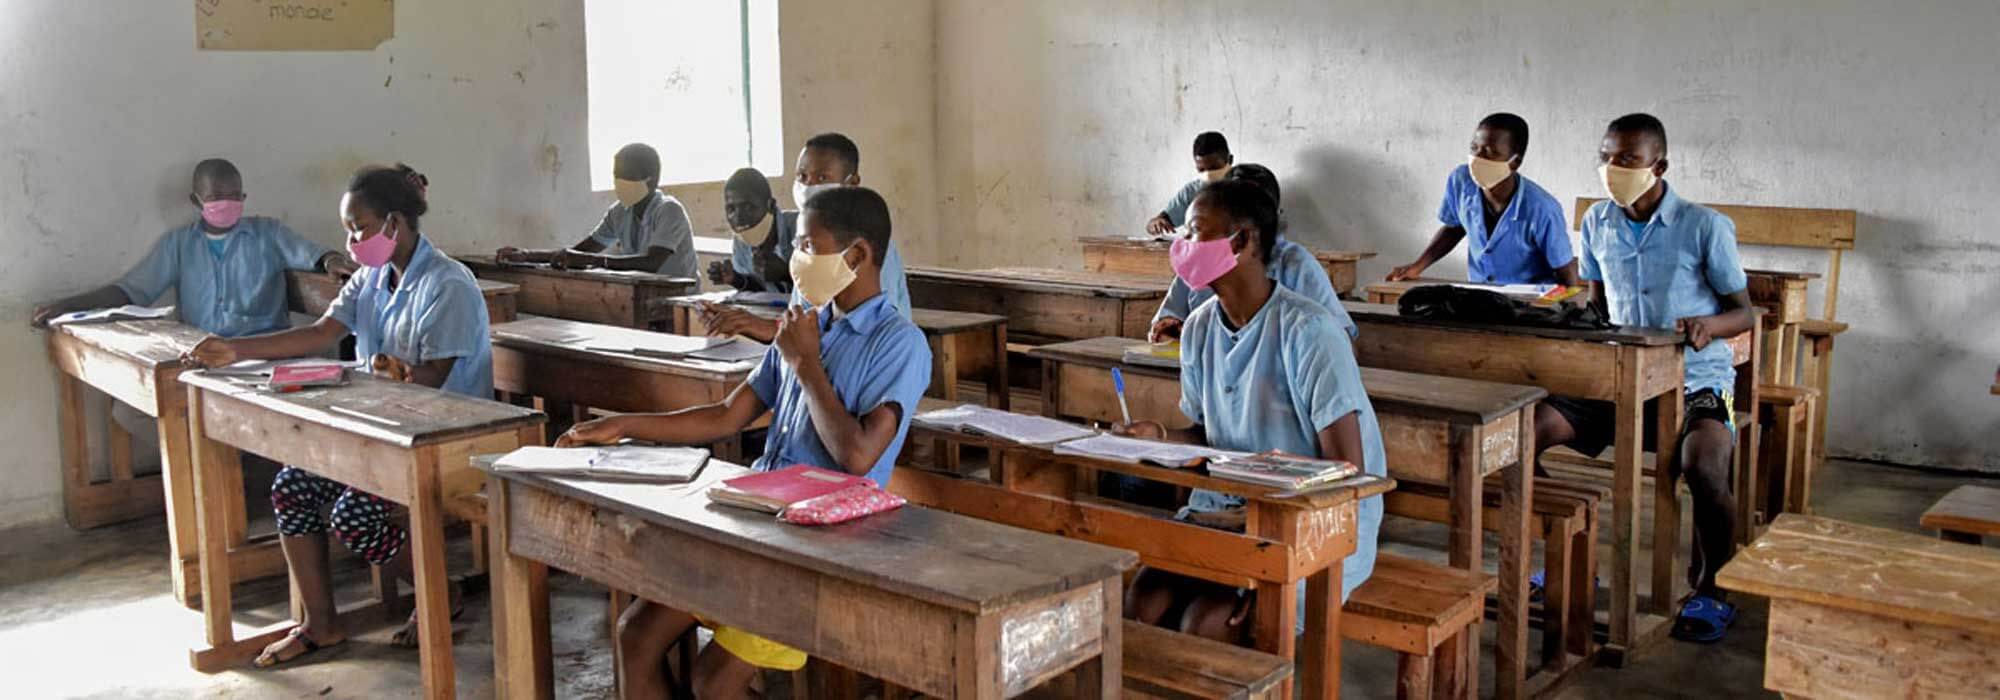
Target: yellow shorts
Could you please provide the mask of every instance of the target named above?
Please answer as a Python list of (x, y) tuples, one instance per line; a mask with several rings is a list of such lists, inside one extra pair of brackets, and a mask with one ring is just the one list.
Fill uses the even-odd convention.
[(808, 656), (803, 652), (733, 627), (715, 624), (707, 620), (697, 618), (703, 625), (712, 628), (714, 642), (738, 658), (759, 668), (783, 671), (797, 671), (805, 666)]

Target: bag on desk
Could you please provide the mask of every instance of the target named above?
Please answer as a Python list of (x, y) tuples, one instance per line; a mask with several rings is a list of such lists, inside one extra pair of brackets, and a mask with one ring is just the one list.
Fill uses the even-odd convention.
[(1414, 318), (1497, 325), (1514, 325), (1577, 330), (1603, 330), (1613, 327), (1596, 309), (1566, 301), (1550, 306), (1538, 306), (1510, 298), (1497, 292), (1449, 285), (1426, 285), (1411, 289), (1402, 295), (1397, 304), (1402, 315)]

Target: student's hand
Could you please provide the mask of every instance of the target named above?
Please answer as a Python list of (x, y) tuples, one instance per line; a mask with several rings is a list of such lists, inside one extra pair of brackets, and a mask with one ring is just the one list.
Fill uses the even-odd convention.
[(1714, 332), (1712, 326), (1714, 318), (1706, 316), (1684, 318), (1677, 320), (1675, 325), (1676, 330), (1686, 334), (1686, 341), (1689, 346), (1698, 351), (1703, 349), (1714, 339)]
[(1156, 440), (1164, 440), (1166, 436), (1164, 426), (1157, 422), (1148, 420), (1141, 420), (1126, 424), (1113, 426), (1112, 433), (1117, 436)]
[(1180, 339), (1183, 323), (1182, 319), (1169, 316), (1164, 316), (1153, 323), (1148, 334), (1148, 342), (1158, 344), (1170, 341), (1176, 341)]
[(375, 375), (399, 382), (407, 382), (411, 380), (412, 374), (411, 368), (397, 357), (384, 353), (377, 353), (371, 359), (371, 367)]
[(1171, 233), (1175, 229), (1170, 220), (1164, 215), (1157, 215), (1146, 223), (1146, 230), (1149, 234), (1156, 235), (1166, 235)]
[(760, 317), (743, 309), (732, 306), (701, 302), (702, 321), (708, 335), (716, 337), (725, 337), (741, 335), (757, 339), (761, 342), (770, 342), (775, 337), (777, 324), (771, 320)]
[(31, 314), (31, 326), (35, 328), (47, 328), (49, 321), (69, 311), (64, 306), (58, 303), (51, 303), (36, 307)]
[(712, 261), (708, 269), (708, 279), (713, 283), (726, 286), (735, 286), (735, 275), (733, 266), (724, 261)]
[(359, 272), (359, 266), (347, 255), (335, 252), (331, 252), (322, 258), (321, 264), (327, 273), (341, 279), (346, 279)]
[(601, 267), (602, 260), (601, 256), (591, 253), (584, 253), (567, 249), (563, 249), (555, 252), (550, 259), (550, 264), (558, 269), (580, 270)]
[(526, 262), (525, 251), (513, 246), (505, 246), (496, 250), (494, 257), (496, 262), (505, 263), (515, 263)]
[(1394, 282), (1419, 279), (1426, 270), (1429, 265), (1419, 262), (1413, 262), (1409, 264), (1395, 267), (1387, 277), (1387, 281)]
[(1199, 512), (1189, 513), (1187, 520), (1196, 524), (1216, 529), (1241, 531), (1247, 526), (1247, 510), (1240, 508), (1232, 508), (1227, 510), (1212, 512)]
[(182, 354), (181, 361), (184, 365), (203, 368), (213, 368), (226, 366), (237, 362), (239, 358), (235, 349), (229, 341), (217, 336), (209, 335)]
[(796, 368), (808, 362), (819, 361), (821, 334), (818, 323), (819, 317), (818, 310), (796, 307), (788, 307), (780, 319), (774, 342), (786, 362)]
[(556, 439), (554, 447), (563, 448), (615, 444), (624, 438), (622, 423), (617, 415), (578, 423)]

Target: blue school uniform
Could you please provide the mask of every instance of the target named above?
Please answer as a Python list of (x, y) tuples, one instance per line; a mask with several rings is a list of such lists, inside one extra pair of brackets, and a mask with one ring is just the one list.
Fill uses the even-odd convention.
[[(1340, 302), (1323, 267), (1309, 250), (1280, 234), (1273, 249), (1272, 259), (1267, 265), (1267, 276), (1280, 286), (1294, 291), (1317, 303), (1332, 314), (1341, 328), (1351, 337), (1358, 336), (1358, 328)], [(1176, 276), (1172, 281), (1167, 295), (1153, 318), (1153, 323), (1168, 317), (1186, 320), (1193, 309), (1198, 307), (1214, 296), (1212, 289), (1191, 290), (1185, 281)]]
[[(1350, 414), (1358, 414), (1365, 473), (1386, 476), (1386, 461), (1380, 428), (1362, 382), (1349, 338), (1322, 306), (1281, 285), (1242, 329), (1230, 330), (1219, 299), (1202, 304), (1187, 322), (1182, 337), (1181, 411), (1203, 428), (1210, 446), (1245, 452), (1281, 451), (1304, 456), (1319, 456), (1318, 431)], [(1375, 495), (1358, 503), (1357, 550), (1343, 561), (1343, 597), (1371, 576), (1382, 509), (1381, 498)], [(1184, 513), (1217, 511), (1241, 505), (1241, 500), (1205, 489), (1194, 489)]]
[[(821, 347), (820, 356), (827, 374), (846, 411), (858, 418), (890, 402), (900, 406), (896, 435), (865, 476), (886, 488), (917, 404), (929, 386), (931, 355), (924, 334), (879, 294), (836, 318), (830, 304), (820, 310)], [(774, 343), (747, 381), (759, 400), (773, 412), (763, 455), (752, 464), (753, 471), (765, 471), (800, 464), (843, 470), (820, 439), (811, 418), (802, 383)]]
[(134, 304), (152, 305), (170, 289), (175, 290), (182, 321), (220, 337), (233, 338), (289, 329), (286, 270), (314, 270), (329, 249), (304, 239), (276, 219), (244, 216), (220, 241), (210, 241), (200, 220), (164, 233), (148, 255), (115, 284)]
[(426, 237), (417, 243), (408, 268), (393, 289), (389, 283), (394, 267), (365, 268), (350, 279), (326, 313), (326, 317), (339, 322), (355, 335), (357, 356), (365, 360), (377, 353), (387, 353), (411, 365), (449, 358), (457, 359), (441, 389), (478, 398), (491, 398), (493, 382), (487, 307), (473, 274), (463, 265), (438, 252)]
[(765, 291), (791, 292), (793, 285), (789, 277), (781, 280), (766, 279), (760, 272), (760, 265), (774, 265), (787, 270), (794, 248), (798, 214), (796, 210), (774, 212), (775, 223), (767, 235), (775, 238), (769, 253), (770, 259), (759, 261), (757, 257), (758, 246), (748, 243), (739, 235), (733, 237), (731, 267), (737, 277), (753, 279)]
[(1196, 178), (1183, 185), (1168, 202), (1160, 213), (1166, 216), (1172, 226), (1178, 228), (1185, 225), (1188, 208), (1201, 190), (1209, 182), (1204, 178)]
[[(1720, 313), (1721, 297), (1745, 290), (1748, 281), (1739, 259), (1733, 220), (1709, 208), (1684, 200), (1669, 186), (1650, 221), (1633, 223), (1619, 207), (1607, 200), (1593, 205), (1582, 221), (1581, 279), (1601, 282), (1613, 323), (1671, 330), (1678, 319)], [(1684, 347), (1686, 391), (1712, 389), (1725, 396), (1732, 394), (1736, 381), (1729, 344), (1714, 341), (1701, 351)]]
[(693, 279), (697, 274), (697, 255), (693, 244), (691, 223), (680, 201), (655, 190), (646, 199), (643, 213), (635, 221), (630, 207), (614, 202), (589, 238), (615, 254), (630, 255), (645, 254), (651, 246), (668, 249), (670, 254), (657, 270), (659, 274)]
[(1470, 175), (1468, 166), (1460, 165), (1449, 175), (1438, 218), (1443, 225), (1460, 227), (1467, 233), (1469, 281), (1492, 284), (1551, 284), (1557, 281), (1554, 272), (1574, 259), (1561, 204), (1541, 187), (1526, 177), (1517, 175), (1517, 186), (1513, 197), (1490, 232), (1485, 224), (1485, 195)]

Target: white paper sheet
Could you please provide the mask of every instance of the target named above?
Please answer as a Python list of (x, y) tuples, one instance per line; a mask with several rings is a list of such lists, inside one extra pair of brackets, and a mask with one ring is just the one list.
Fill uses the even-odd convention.
[(1044, 417), (1024, 415), (969, 404), (950, 409), (944, 409), (916, 415), (912, 420), (934, 427), (982, 434), (1024, 444), (1049, 445), (1091, 436), (1098, 433), (1090, 428)]
[(1159, 442), (1106, 434), (1062, 443), (1055, 446), (1053, 451), (1059, 454), (1071, 454), (1136, 464), (1143, 462), (1173, 467), (1180, 467), (1199, 460), (1242, 454), (1199, 445)]
[(47, 323), (51, 326), (78, 324), (102, 323), (125, 320), (152, 320), (170, 317), (176, 308), (171, 306), (155, 308), (132, 305), (124, 305), (119, 307), (72, 312), (56, 316)]

